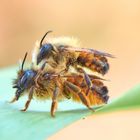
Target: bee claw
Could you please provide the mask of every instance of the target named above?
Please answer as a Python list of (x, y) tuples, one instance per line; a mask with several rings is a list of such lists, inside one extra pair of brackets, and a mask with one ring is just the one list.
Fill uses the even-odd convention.
[(51, 117), (55, 118), (55, 115), (53, 114), (51, 114)]
[(96, 112), (93, 108), (89, 108), (92, 112)]
[(22, 109), (19, 111), (25, 112), (26, 110), (27, 109)]
[(7, 101), (7, 103), (11, 104), (12, 103), (14, 102), (12, 101)]
[(5, 103), (8, 103), (9, 104), (13, 102), (9, 101), (5, 101)]
[(18, 100), (17, 99), (16, 97), (14, 98), (10, 101), (6, 101), (9, 103), (13, 103)]

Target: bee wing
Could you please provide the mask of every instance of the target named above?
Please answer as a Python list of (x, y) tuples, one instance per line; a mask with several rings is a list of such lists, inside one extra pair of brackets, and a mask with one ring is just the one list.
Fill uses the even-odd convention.
[[(92, 75), (88, 74), (88, 75), (92, 80), (94, 80), (92, 79), (97, 80), (95, 79), (105, 81), (110, 81), (108, 80), (107, 80), (98, 76), (94, 75)], [(71, 77), (78, 78), (82, 76), (80, 75), (78, 75), (74, 74), (76, 75), (72, 75), (62, 76), (63, 77)]]
[(105, 81), (110, 81), (108, 80), (107, 80), (98, 76), (94, 75), (87, 75), (91, 78), (89, 79), (95, 80), (93, 79), (97, 80), (95, 79)]
[(78, 48), (66, 47), (65, 49), (67, 50), (79, 52), (84, 52), (91, 53), (103, 56), (113, 58), (114, 58), (116, 57), (111, 54), (104, 52), (93, 49), (87, 48)]
[(93, 49), (89, 49), (90, 51), (98, 55), (101, 55), (112, 58), (114, 58), (116, 57), (111, 54), (105, 52), (99, 51)]
[[(54, 73), (54, 74), (51, 75), (51, 77), (58, 77), (59, 76), (67, 78), (82, 78), (82, 76), (74, 73), (72, 73), (68, 75), (62, 75)], [(105, 81), (110, 81), (108, 80), (107, 80), (98, 76), (89, 74), (87, 75), (93, 80), (97, 80), (95, 79)]]

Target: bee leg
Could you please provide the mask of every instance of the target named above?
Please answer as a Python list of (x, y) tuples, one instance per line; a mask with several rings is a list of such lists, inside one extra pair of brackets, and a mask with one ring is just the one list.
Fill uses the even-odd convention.
[(89, 103), (90, 105), (89, 101), (85, 95), (84, 95), (79, 87), (70, 82), (66, 81), (65, 83), (67, 87), (68, 86), (71, 91), (76, 94), (78, 94), (79, 97), (84, 105), (88, 107), (87, 108), (93, 111), (95, 111), (90, 107)]
[(57, 107), (57, 97), (59, 92), (59, 88), (57, 87), (56, 87), (53, 93), (52, 101), (51, 110), (51, 116), (54, 117), (55, 117), (55, 110)]
[(64, 70), (60, 71), (60, 75), (62, 72), (63, 74), (67, 72), (68, 72), (69, 68), (70, 65), (66, 66), (66, 68)]
[(33, 96), (33, 93), (34, 87), (31, 87), (29, 94), (28, 99), (25, 105), (25, 108), (23, 109), (20, 110), (22, 111), (26, 111), (28, 108)]
[(92, 87), (92, 82), (89, 77), (87, 73), (85, 71), (84, 74), (84, 78), (88, 87), (88, 88), (86, 92), (86, 96), (88, 96), (89, 92)]
[[(63, 73), (61, 72), (65, 73), (68, 72), (70, 67), (70, 66), (74, 66), (75, 65), (77, 61), (78, 60), (69, 60), (66, 65), (66, 68), (59, 73)], [(78, 65), (76, 65), (76, 66), (77, 66)]]
[(8, 102), (11, 103), (15, 103), (13, 102), (17, 101), (17, 97), (16, 96), (10, 101)]
[(36, 88), (37, 87), (39, 87), (38, 83), (38, 79), (42, 73), (46, 65), (47, 61), (45, 61), (41, 68), (38, 72), (34, 81), (35, 81)]
[(92, 80), (91, 82), (90, 78), (86, 72), (81, 68), (77, 68), (77, 69), (79, 72), (84, 74), (84, 78), (88, 88), (86, 92), (86, 96), (88, 96), (89, 92), (92, 88), (93, 84), (92, 86)]

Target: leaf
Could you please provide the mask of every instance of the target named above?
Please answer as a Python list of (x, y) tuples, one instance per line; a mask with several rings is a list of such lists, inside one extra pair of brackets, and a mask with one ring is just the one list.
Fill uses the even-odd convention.
[[(70, 101), (65, 101), (61, 103), (59, 103), (59, 107), (55, 118), (50, 117), (50, 101), (42, 102), (33, 101), (27, 112), (23, 112), (19, 111), (24, 106), (25, 100), (26, 102), (26, 97), (21, 99), (16, 103), (14, 104), (10, 104), (6, 102), (11, 99), (14, 95), (14, 91), (12, 88), (11, 84), (12, 80), (16, 75), (16, 67), (12, 67), (7, 69), (2, 69), (0, 72), (0, 86), (1, 84), (0, 93), (0, 129), (1, 127), (0, 134), (0, 138), (1, 140), (18, 139), (23, 140), (27, 139), (38, 140), (42, 140), (47, 138), (68, 125), (82, 118), (91, 114), (91, 112), (80, 104), (77, 104)], [(140, 107), (140, 85), (138, 85), (128, 92), (122, 96), (100, 109), (97, 108), (97, 113), (99, 112), (103, 112), (112, 111), (120, 109), (124, 109), (132, 107)]]
[(138, 85), (134, 87), (130, 90), (121, 96), (111, 102), (104, 107), (98, 110), (98, 112), (105, 112), (118, 110), (123, 109), (121, 110), (127, 109), (140, 108), (140, 85)]

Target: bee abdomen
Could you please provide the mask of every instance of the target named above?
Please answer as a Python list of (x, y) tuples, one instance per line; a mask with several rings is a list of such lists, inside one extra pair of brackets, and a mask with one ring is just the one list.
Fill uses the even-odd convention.
[(92, 90), (94, 91), (95, 90), (98, 94), (104, 101), (106, 103), (107, 103), (109, 98), (108, 93), (108, 88), (105, 86), (104, 86), (97, 88), (98, 87), (93, 87)]
[(95, 65), (94, 69), (98, 72), (104, 75), (105, 74), (107, 73), (109, 69), (109, 65), (108, 62), (104, 62), (100, 60), (96, 59), (93, 59), (92, 63), (90, 65), (92, 69), (93, 65)]
[(97, 56), (96, 54), (96, 56), (93, 54), (85, 53), (81, 53), (77, 59), (78, 64), (82, 66), (86, 67), (92, 70), (93, 71), (97, 72), (103, 75), (107, 73), (109, 69), (109, 64), (106, 58), (102, 56)]
[[(104, 86), (103, 82), (97, 79), (95, 80), (96, 79), (92, 79), (92, 82), (93, 86), (91, 91), (90, 92), (89, 96), (86, 97), (89, 99), (90, 103), (90, 105), (97, 105), (107, 103), (109, 98), (108, 94), (108, 90), (106, 86)], [(74, 77), (68, 78), (67, 81), (72, 82), (72, 83), (80, 88), (81, 88), (82, 92), (85, 93), (86, 93), (87, 87), (86, 83), (85, 82), (83, 77), (81, 76), (80, 76), (76, 78)], [(77, 96), (73, 96), (71, 97), (75, 99), (74, 100), (76, 99), (76, 101), (79, 101), (79, 98)]]

